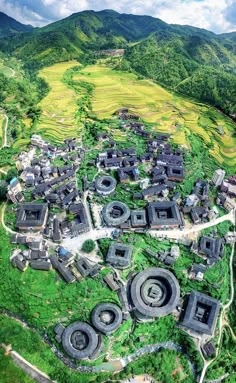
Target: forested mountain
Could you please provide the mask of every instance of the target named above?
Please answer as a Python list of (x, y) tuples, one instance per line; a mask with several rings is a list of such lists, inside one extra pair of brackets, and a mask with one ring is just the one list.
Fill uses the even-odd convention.
[(155, 31), (169, 28), (167, 24), (160, 20), (147, 16), (139, 16), (120, 14), (111, 10), (99, 11), (101, 12), (89, 11), (85, 11), (74, 14), (64, 19), (51, 24), (42, 28), (36, 28), (30, 35), (16, 36), (8, 40), (2, 41), (2, 49), (6, 52), (11, 52), (20, 58), (35, 66), (41, 66), (50, 64), (56, 62), (79, 57), (83, 59), (84, 53), (104, 49), (120, 47), (126, 47), (129, 42), (136, 42), (148, 36)]
[(195, 34), (191, 28), (184, 27), (179, 29), (185, 33), (178, 33), (170, 31), (163, 33), (158, 32), (137, 44), (127, 49), (125, 59), (122, 65), (124, 69), (132, 69), (146, 77), (148, 77), (167, 87), (196, 98), (201, 101), (208, 102), (221, 109), (228, 114), (234, 113), (236, 106), (236, 44), (229, 39), (214, 35)]
[(0, 38), (5, 37), (13, 36), (14, 35), (23, 32), (28, 32), (32, 30), (34, 28), (30, 25), (25, 25), (19, 22), (2, 12), (0, 12)]
[(14, 36), (8, 39), (0, 40), (3, 53), (10, 53), (23, 61), (26, 67), (32, 71), (36, 70), (43, 66), (74, 58), (83, 63), (95, 58), (94, 52), (101, 49), (118, 48), (126, 48), (126, 53), (121, 65), (121, 69), (133, 71), (156, 81), (162, 85), (174, 90), (212, 104), (229, 114), (235, 113), (236, 101), (236, 33), (231, 33), (220, 35), (201, 29), (189, 26), (170, 25), (154, 17), (120, 14), (111, 10), (98, 11), (85, 11), (77, 13), (42, 28), (36, 28), (29, 33)]

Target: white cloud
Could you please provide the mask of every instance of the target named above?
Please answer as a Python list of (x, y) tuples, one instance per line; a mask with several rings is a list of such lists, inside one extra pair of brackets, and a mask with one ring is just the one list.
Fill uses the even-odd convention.
[(82, 0), (78, 1), (72, 0), (0, 0), (0, 9), (11, 16), (24, 23), (31, 23), (36, 26), (43, 25), (68, 16), (73, 13), (88, 9), (100, 10), (103, 9), (113, 9), (119, 12), (124, 13), (143, 14), (157, 17), (169, 23), (182, 24), (186, 24), (214, 31), (218, 33), (226, 32), (236, 30), (236, 4), (235, 0), (146, 0), (145, 2), (142, 0), (119, 0), (119, 2), (112, 0)]
[(214, 0), (192, 1), (184, 1), (179, 0), (169, 3), (169, 7), (164, 7), (156, 12), (154, 16), (159, 17), (169, 23), (186, 24), (210, 30), (214, 31), (218, 33), (234, 30), (234, 26), (229, 23), (225, 18), (224, 13), (228, 6), (230, 5), (231, 1), (225, 0)]

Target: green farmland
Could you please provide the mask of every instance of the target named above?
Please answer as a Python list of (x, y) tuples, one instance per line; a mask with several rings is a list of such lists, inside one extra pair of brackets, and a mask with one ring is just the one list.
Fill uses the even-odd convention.
[(42, 111), (36, 130), (37, 133), (42, 133), (43, 136), (49, 140), (56, 143), (61, 142), (66, 138), (78, 136), (80, 131), (79, 124), (76, 117), (77, 107), (77, 99), (74, 90), (69, 88), (63, 81), (64, 72), (76, 65), (76, 62), (72, 61), (72, 62), (61, 63), (45, 68), (40, 71), (39, 76), (41, 77), (49, 84), (50, 90), (47, 96), (41, 101), (39, 105)]

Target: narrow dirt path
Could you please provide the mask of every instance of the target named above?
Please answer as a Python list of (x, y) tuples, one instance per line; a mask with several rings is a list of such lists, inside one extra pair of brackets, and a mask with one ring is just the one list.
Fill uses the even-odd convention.
[(3, 148), (7, 146), (7, 135), (8, 127), (9, 119), (8, 117), (4, 112), (5, 122), (3, 136), (2, 147), (0, 148)]
[(0, 348), (1, 347), (5, 350), (6, 354), (10, 355), (13, 360), (17, 366), (21, 369), (28, 375), (37, 382), (40, 383), (54, 383), (46, 374), (30, 363), (18, 353), (15, 351), (10, 349), (10, 347), (3, 344), (0, 344)]
[(1, 223), (6, 232), (11, 233), (9, 234), (14, 234), (15, 232), (11, 229), (5, 225), (4, 218), (6, 208), (7, 204), (6, 202), (5, 202), (2, 207), (1, 212)]

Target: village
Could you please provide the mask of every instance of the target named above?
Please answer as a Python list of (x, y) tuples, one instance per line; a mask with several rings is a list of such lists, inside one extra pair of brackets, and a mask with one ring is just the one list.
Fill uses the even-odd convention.
[[(137, 115), (133, 114), (126, 107), (116, 111), (116, 118), (120, 123), (120, 129), (126, 132), (131, 130), (134, 135), (143, 140), (146, 152), (138, 155), (135, 145), (122, 148), (108, 132), (98, 132), (96, 139), (101, 148), (95, 158), (89, 161), (88, 167), (94, 169), (94, 177), (90, 181), (86, 175), (80, 175), (80, 170), (88, 149), (74, 138), (65, 140), (63, 145), (53, 145), (43, 140), (40, 135), (33, 134), (29, 151), (20, 153), (15, 164), (19, 175), (13, 178), (8, 185), (8, 200), (14, 204), (15, 224), (11, 229), (12, 235), (11, 242), (15, 246), (11, 256), (11, 263), (23, 273), (28, 267), (45, 272), (54, 269), (66, 283), (78, 283), (85, 278), (96, 278), (105, 265), (111, 269), (103, 278), (106, 287), (118, 293), (120, 305), (103, 301), (91, 311), (91, 324), (77, 321), (66, 327), (59, 323), (55, 329), (57, 343), (61, 343), (65, 352), (73, 359), (96, 359), (103, 349), (103, 334), (108, 336), (130, 317), (141, 322), (152, 321), (156, 318), (171, 314), (178, 320), (178, 325), (194, 337), (201, 338), (203, 352), (210, 357), (215, 354), (215, 346), (211, 341), (222, 302), (198, 291), (193, 291), (186, 296), (182, 295), (179, 283), (172, 271), (161, 267), (151, 267), (131, 276), (125, 283), (120, 276), (119, 270), (128, 269), (132, 260), (133, 244), (122, 243), (120, 237), (124, 234), (151, 235), (159, 231), (163, 233), (163, 238), (174, 230), (179, 232), (181, 239), (172, 241), (168, 250), (157, 252), (147, 246), (145, 253), (148, 258), (161, 262), (164, 266), (171, 267), (181, 255), (179, 244), (183, 244), (201, 258), (201, 263), (193, 263), (188, 271), (188, 279), (203, 282), (205, 272), (222, 258), (225, 244), (235, 242), (235, 233), (229, 231), (225, 237), (220, 237), (215, 233), (207, 235), (201, 233), (193, 238), (184, 234), (186, 229), (192, 229), (203, 224), (214, 225), (215, 220), (223, 214), (231, 214), (235, 218), (236, 176), (232, 175), (226, 178), (224, 169), (217, 169), (210, 180), (197, 179), (191, 194), (183, 196), (179, 187), (186, 178), (184, 150), (172, 146), (170, 135), (148, 131)], [(107, 238), (112, 240), (104, 261), (96, 253), (97, 239)], [(85, 243), (95, 242), (93, 251), (86, 251)], [(128, 199), (122, 198), (123, 192), (129, 195)]]

